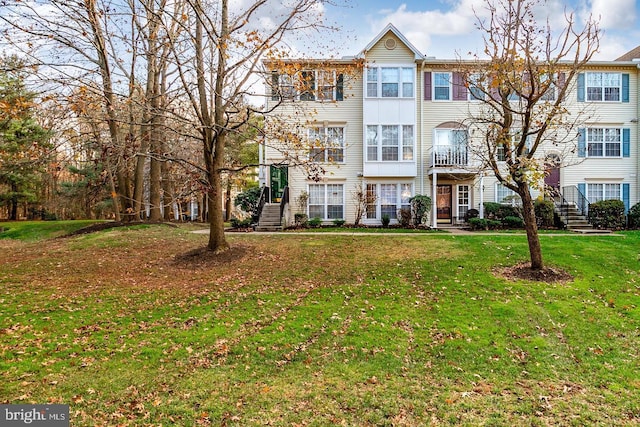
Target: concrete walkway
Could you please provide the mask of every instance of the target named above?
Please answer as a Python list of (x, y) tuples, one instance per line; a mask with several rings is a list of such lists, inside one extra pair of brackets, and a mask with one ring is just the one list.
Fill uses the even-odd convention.
[[(341, 232), (325, 232), (303, 231), (284, 231), (236, 232), (227, 231), (226, 235), (241, 235), (245, 234), (254, 235), (312, 235), (316, 236), (327, 235), (366, 236), (439, 236), (448, 235), (455, 236), (459, 235), (478, 236), (521, 236), (526, 237), (526, 233), (510, 233), (483, 231), (472, 231), (456, 228), (450, 228), (446, 229), (441, 229), (441, 233), (416, 232), (412, 233), (406, 232), (391, 233), (381, 232), (351, 232), (347, 231)], [(571, 233), (567, 232), (559, 233), (540, 233), (539, 236), (565, 237), (572, 236), (591, 236), (595, 235), (600, 236), (611, 236), (624, 237), (624, 235), (601, 230), (585, 231)], [(209, 229), (193, 230), (192, 233), (199, 234), (209, 234)]]

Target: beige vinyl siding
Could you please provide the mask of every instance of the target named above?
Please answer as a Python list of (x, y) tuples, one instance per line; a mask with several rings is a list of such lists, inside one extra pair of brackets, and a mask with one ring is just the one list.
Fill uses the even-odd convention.
[[(381, 64), (386, 63), (404, 63), (408, 62), (413, 63), (415, 58), (415, 53), (409, 48), (396, 36), (391, 32), (389, 32), (378, 41), (366, 54), (366, 58), (370, 61), (373, 60), (377, 63)], [(396, 48), (392, 49), (388, 49), (384, 46), (387, 39), (394, 39)]]
[[(286, 102), (277, 109), (277, 113), (292, 123), (299, 123), (303, 129), (314, 125), (321, 126), (340, 126), (345, 128), (345, 148), (344, 163), (321, 163), (326, 172), (319, 184), (344, 184), (344, 201), (345, 221), (352, 223), (354, 219), (353, 206), (351, 195), (359, 179), (358, 175), (362, 169), (363, 136), (362, 131), (362, 78), (358, 76), (345, 77), (344, 90), (344, 101), (327, 102), (305, 101)], [(306, 169), (299, 166), (289, 168), (289, 187), (292, 213), (298, 213), (297, 199), (303, 191), (308, 191), (308, 185), (316, 183), (308, 179)], [(268, 146), (265, 151), (266, 164), (284, 159), (281, 151)], [(300, 153), (303, 158), (306, 153)]]

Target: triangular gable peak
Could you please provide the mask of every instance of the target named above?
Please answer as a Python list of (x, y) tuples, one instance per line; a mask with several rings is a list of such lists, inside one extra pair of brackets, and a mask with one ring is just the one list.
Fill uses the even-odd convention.
[(615, 60), (617, 61), (631, 61), (640, 59), (640, 46), (638, 46), (620, 57)]
[[(395, 49), (397, 46), (393, 46), (389, 40), (393, 40), (393, 38), (389, 38), (387, 34), (391, 33), (408, 49), (413, 53), (416, 60), (424, 59), (424, 55), (414, 46), (406, 38), (393, 24), (389, 24), (356, 56), (359, 58), (364, 58), (366, 54), (384, 39), (385, 47), (388, 49)], [(386, 44), (390, 42), (390, 46)]]

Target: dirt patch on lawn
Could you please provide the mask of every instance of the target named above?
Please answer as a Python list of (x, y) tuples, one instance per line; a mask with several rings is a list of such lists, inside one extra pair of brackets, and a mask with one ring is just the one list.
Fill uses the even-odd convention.
[(60, 237), (65, 238), (79, 235), (88, 234), (114, 228), (148, 224), (161, 225), (165, 225), (171, 227), (177, 227), (177, 225), (171, 223), (161, 222), (144, 222), (140, 221), (130, 222), (113, 221), (109, 222), (103, 222), (95, 223), (72, 232)]
[(250, 251), (251, 247), (249, 245), (235, 244), (228, 249), (222, 252), (211, 251), (206, 247), (197, 248), (181, 254), (177, 254), (174, 258), (171, 264), (180, 268), (211, 268), (222, 265), (228, 265), (237, 261), (244, 259)]
[(511, 280), (523, 280), (548, 283), (568, 283), (574, 279), (571, 274), (561, 269), (552, 267), (546, 267), (540, 270), (532, 270), (529, 262), (525, 262), (513, 266), (505, 267), (494, 270), (496, 275)]

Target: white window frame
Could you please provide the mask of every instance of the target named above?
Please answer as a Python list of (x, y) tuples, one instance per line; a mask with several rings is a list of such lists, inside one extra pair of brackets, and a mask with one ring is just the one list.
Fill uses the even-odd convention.
[[(335, 70), (316, 70), (310, 69), (308, 70), (301, 70), (296, 72), (292, 75), (284, 73), (278, 75), (278, 88), (284, 100), (295, 100), (305, 102), (329, 102), (337, 100), (337, 74)], [(303, 73), (313, 73), (314, 77), (314, 87), (308, 95), (309, 99), (305, 99), (305, 93), (308, 91), (299, 91), (305, 87), (301, 82)], [(327, 98), (327, 88), (331, 89), (331, 96)], [(332, 76), (327, 80), (327, 75)]]
[[(342, 125), (331, 125), (327, 126), (310, 126), (307, 130), (307, 136), (310, 146), (309, 153), (309, 157), (311, 160), (323, 163), (338, 163), (342, 164), (346, 162), (346, 126)], [(334, 129), (340, 129), (342, 134), (338, 144), (333, 144), (330, 140), (331, 137), (330, 132)], [(311, 133), (315, 130), (320, 130), (323, 135), (321, 135), (322, 140), (319, 148), (314, 147), (314, 135)], [(337, 161), (338, 156), (332, 156), (332, 153), (339, 154), (341, 155)]]
[[(344, 183), (327, 183), (325, 184), (308, 184), (307, 191), (310, 196), (309, 197), (307, 203), (307, 214), (309, 218), (315, 218), (317, 217), (324, 221), (328, 221), (336, 219), (345, 219), (345, 204)], [(339, 216), (331, 214), (330, 209), (332, 207), (340, 206), (342, 215)], [(323, 211), (322, 216), (314, 215), (312, 217), (312, 207), (321, 207), (322, 211)], [(315, 195), (314, 187), (321, 191), (320, 192), (322, 199), (319, 204), (314, 199)], [(334, 196), (338, 193), (340, 203), (329, 203), (334, 200), (330, 198)], [(333, 188), (338, 191), (333, 192)]]
[[(481, 73), (473, 73), (469, 75), (469, 85), (467, 93), (469, 101), (475, 102), (484, 101), (486, 98), (486, 94), (482, 90), (476, 83), (481, 81), (483, 76)], [(474, 92), (479, 96), (475, 97)]]
[[(463, 219), (470, 208), (471, 204), (471, 196), (470, 185), (466, 184), (458, 184), (457, 187), (457, 217), (459, 221)], [(461, 208), (465, 208), (462, 213)]]
[[(453, 93), (452, 86), (452, 72), (433, 72), (432, 77), (433, 75), (432, 88), (432, 101), (451, 101), (453, 97), (452, 98)], [(441, 89), (447, 87), (447, 98), (438, 98), (436, 92), (439, 87)], [(443, 76), (446, 75), (446, 79), (447, 83), (446, 85), (442, 84), (437, 84), (438, 79), (439, 81), (439, 76)]]
[[(549, 87), (547, 91), (539, 98), (543, 101), (552, 102), (556, 101), (558, 88), (555, 83), (552, 82)], [(546, 83), (549, 79), (549, 74), (541, 74), (540, 77), (540, 83)], [(556, 82), (558, 81), (558, 74), (554, 72), (553, 77), (553, 81)]]
[[(366, 81), (366, 98), (373, 98), (400, 99), (414, 99), (416, 96), (415, 92), (416, 88), (415, 81), (416, 70), (415, 67), (396, 65), (386, 65), (384, 66), (368, 66), (365, 73)], [(382, 88), (386, 85), (396, 85), (396, 96), (386, 96)], [(395, 77), (390, 79), (388, 73), (395, 70)]]
[[(415, 162), (415, 126), (407, 124), (385, 124), (371, 125), (365, 125), (365, 156), (367, 162), (382, 162), (386, 163), (395, 162)], [(383, 142), (383, 129), (384, 127), (395, 128), (397, 139), (397, 144), (382, 144), (389, 141), (385, 139)], [(389, 147), (395, 147), (396, 159), (384, 160), (383, 154)]]
[(521, 205), (520, 199), (517, 193), (498, 181), (495, 185), (495, 202), (502, 204), (509, 204), (513, 206)]
[[(397, 221), (397, 214), (400, 209), (410, 209), (410, 199), (414, 194), (414, 187), (413, 183), (407, 182), (368, 182), (365, 186), (367, 193), (375, 197), (375, 204), (367, 204), (367, 207), (364, 218), (368, 220), (381, 220), (383, 213), (383, 206), (392, 207), (394, 208), (387, 208), (388, 213), (392, 221)], [(383, 188), (390, 190), (390, 187), (395, 187), (393, 190), (394, 194), (390, 197), (394, 200), (383, 200), (383, 196), (382, 192)], [(391, 202), (384, 204), (382, 202)]]
[[(441, 163), (437, 161), (436, 157), (445, 158), (454, 160), (450, 162), (446, 162), (447, 164), (468, 165), (470, 157), (470, 150), (469, 141), (470, 137), (467, 128), (438, 128), (434, 129), (434, 143), (433, 147), (435, 164), (440, 165)], [(448, 137), (446, 144), (439, 143), (444, 136)], [(459, 136), (464, 136), (463, 139)]]
[[(496, 146), (496, 157), (499, 162), (506, 162), (506, 153), (503, 146)], [(517, 129), (511, 129), (511, 143), (513, 148), (518, 141), (521, 131)], [(533, 137), (532, 135), (528, 135), (526, 139), (525, 146), (525, 151), (522, 155), (527, 155), (531, 149)]]
[[(623, 200), (623, 187), (621, 183), (599, 182), (589, 182), (585, 183), (586, 197), (589, 203), (593, 203), (604, 200)], [(600, 191), (595, 192), (597, 187), (600, 187)]]
[[(619, 158), (623, 157), (623, 129), (616, 127), (591, 127), (585, 129), (585, 156), (589, 158)], [(612, 155), (608, 155), (607, 152), (612, 152), (607, 149), (616, 145), (618, 154)], [(600, 155), (592, 154), (596, 146), (600, 146), (601, 150), (599, 150), (602, 154)], [(617, 133), (617, 141), (611, 139), (614, 133)], [(601, 139), (597, 140), (592, 140), (597, 136), (601, 136)], [(597, 135), (599, 133), (602, 135)]]
[[(587, 72), (585, 75), (585, 100), (589, 102), (622, 102), (622, 73), (616, 72)], [(607, 89), (612, 90), (617, 90), (617, 99), (607, 99)], [(610, 77), (617, 76), (618, 84), (616, 86), (608, 84), (607, 77), (612, 78)], [(589, 88), (600, 90), (600, 95), (596, 97), (594, 93), (590, 93)], [(599, 83), (593, 81), (597, 76), (599, 76)]]

